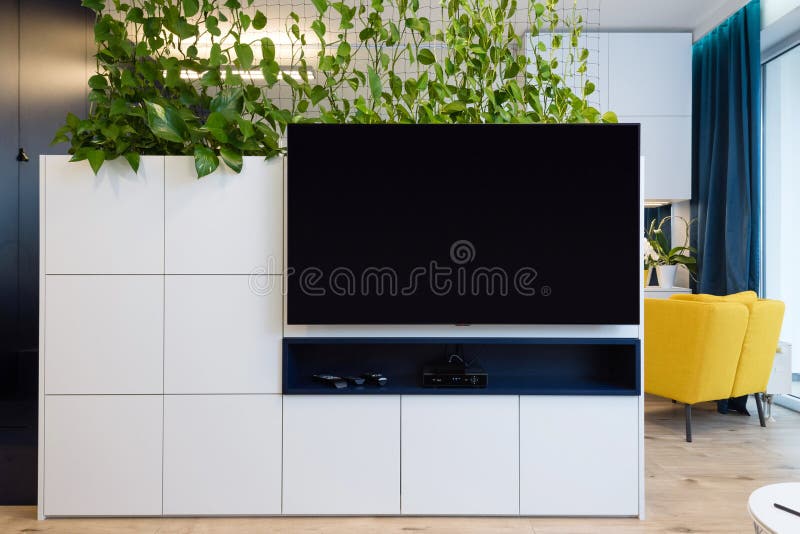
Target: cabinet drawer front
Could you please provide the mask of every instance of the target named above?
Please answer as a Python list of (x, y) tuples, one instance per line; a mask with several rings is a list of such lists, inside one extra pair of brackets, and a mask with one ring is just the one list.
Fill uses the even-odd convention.
[(461, 515), (514, 515), (519, 513), (518, 412), (519, 396), (481, 396), (444, 395), (440, 396), (402, 396), (402, 514)]
[(44, 354), (45, 393), (51, 394), (161, 394), (163, 387), (163, 275), (47, 275), (45, 288)]
[(314, 396), (284, 396), (284, 488), (283, 513), (288, 514), (365, 515), (400, 514), (400, 397), (391, 395), (381, 396)]
[(639, 454), (639, 397), (522, 396), (520, 400), (521, 515), (600, 515), (633, 516), (638, 514)]
[(164, 515), (264, 515), (281, 514), (281, 396), (275, 395), (165, 395), (164, 452)]
[(45, 398), (44, 475), (44, 513), (48, 516), (117, 516), (160, 515), (162, 511), (162, 397), (153, 395), (118, 396), (49, 396)]

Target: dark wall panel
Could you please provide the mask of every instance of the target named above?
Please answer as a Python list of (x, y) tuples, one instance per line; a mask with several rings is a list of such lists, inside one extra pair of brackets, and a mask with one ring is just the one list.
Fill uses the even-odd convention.
[(40, 155), (66, 153), (67, 145), (50, 146), (54, 132), (61, 126), (68, 110), (84, 117), (86, 113), (87, 35), (91, 12), (81, 7), (79, 1), (47, 0), (26, 0), (20, 4), (21, 55), (20, 76), (22, 89), (21, 112), (21, 142), (31, 159), (29, 163), (22, 165), (20, 171), (20, 293), (21, 341), (24, 347), (35, 347), (38, 341), (39, 227), (39, 174), (38, 161)]
[[(37, 503), (37, 429), (39, 246), (39, 155), (65, 153), (66, 145), (49, 147), (54, 132), (62, 123), (68, 111), (85, 116), (87, 111), (86, 94), (87, 69), (91, 63), (86, 59), (93, 20), (91, 12), (81, 7), (79, 0), (0, 0), (0, 57), (4, 70), (0, 80), (0, 231), (0, 505), (28, 505)], [(21, 145), (30, 157), (30, 162), (17, 163), (16, 156)]]
[(0, 18), (0, 64), (4, 66), (4, 72), (0, 79), (0, 167), (0, 350), (9, 351), (16, 348), (16, 333), (18, 329), (18, 314), (19, 302), (17, 273), (18, 255), (18, 165), (16, 158), (18, 143), (18, 25), (17, 0), (0, 0), (0, 11), (4, 14)]

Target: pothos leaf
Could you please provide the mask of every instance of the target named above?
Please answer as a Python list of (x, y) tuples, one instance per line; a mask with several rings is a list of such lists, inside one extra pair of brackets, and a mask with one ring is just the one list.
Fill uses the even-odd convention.
[(92, 149), (87, 152), (87, 158), (94, 173), (97, 174), (105, 160), (105, 154), (103, 150), (96, 149)]
[(243, 159), (241, 153), (233, 149), (226, 147), (220, 147), (220, 155), (227, 166), (229, 167), (237, 173), (241, 172), (243, 165)]
[(382, 92), (382, 86), (381, 81), (379, 76), (372, 66), (368, 66), (368, 75), (370, 91), (373, 99), (377, 100), (380, 99)]
[(166, 107), (153, 102), (146, 101), (148, 126), (149, 126), (154, 135), (165, 140), (180, 143), (187, 141), (189, 137), (188, 127), (183, 119), (177, 111), (171, 107)]
[(219, 167), (219, 160), (215, 153), (210, 149), (201, 145), (195, 147), (194, 153), (195, 167), (199, 178), (209, 175)]
[(128, 152), (124, 154), (124, 157), (127, 161), (134, 172), (137, 173), (140, 165), (140, 154), (136, 152)]

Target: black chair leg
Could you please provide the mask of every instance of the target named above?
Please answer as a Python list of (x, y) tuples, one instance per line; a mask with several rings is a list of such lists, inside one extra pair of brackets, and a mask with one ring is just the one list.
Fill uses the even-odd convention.
[(760, 424), (762, 427), (766, 427), (764, 412), (762, 401), (760, 393), (755, 393), (754, 395), (756, 403)]
[(689, 404), (685, 404), (685, 414), (686, 436), (686, 442), (692, 442), (691, 416), (691, 410), (692, 406)]

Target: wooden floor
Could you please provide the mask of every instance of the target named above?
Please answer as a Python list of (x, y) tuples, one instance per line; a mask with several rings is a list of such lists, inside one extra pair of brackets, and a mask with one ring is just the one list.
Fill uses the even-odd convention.
[(683, 407), (662, 399), (648, 398), (646, 404), (646, 469), (647, 520), (636, 519), (490, 518), (283, 518), (67, 519), (36, 521), (34, 507), (0, 507), (0, 534), (42, 532), (96, 534), (102, 533), (201, 534), (236, 532), (296, 534), (327, 533), (357, 534), (380, 533), (412, 534), (417, 533), (467, 534), (490, 533), (513, 534), (544, 534), (707, 533), (753, 533), (747, 511), (747, 498), (754, 489), (766, 484), (789, 481), (800, 481), (800, 415), (778, 407), (774, 407), (775, 422), (770, 422), (767, 429), (760, 428), (753, 406), (751, 417), (716, 414), (712, 404), (696, 406), (694, 420), (694, 443), (685, 443), (683, 432)]

